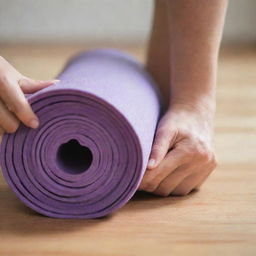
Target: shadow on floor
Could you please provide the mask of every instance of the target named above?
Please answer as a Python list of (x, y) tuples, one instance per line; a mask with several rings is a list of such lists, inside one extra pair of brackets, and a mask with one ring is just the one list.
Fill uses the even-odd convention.
[[(85, 220), (59, 219), (46, 217), (32, 210), (22, 203), (7, 186), (0, 186), (0, 234), (9, 234), (30, 235), (51, 234), (75, 231), (79, 229), (89, 230), (93, 227), (116, 217), (114, 213), (102, 218)], [(146, 192), (138, 191), (133, 197), (122, 209), (117, 212), (119, 216), (124, 212), (137, 211), (144, 211), (148, 209), (158, 208), (163, 206), (177, 204), (191, 197), (194, 193), (193, 192), (185, 197), (160, 197)]]
[(84, 220), (61, 219), (51, 218), (42, 215), (32, 210), (22, 203), (8, 187), (0, 187), (0, 234), (11, 234), (30, 235), (51, 234), (68, 232), (77, 230), (82, 228), (84, 230), (88, 229), (89, 230), (94, 226), (106, 221), (112, 218), (112, 215), (96, 219)]
[(168, 205), (169, 206), (173, 205), (180, 204), (184, 201), (185, 201), (194, 196), (197, 192), (197, 190), (194, 190), (187, 195), (185, 196), (173, 196), (163, 197), (142, 191), (138, 191), (134, 194), (133, 198), (129, 201), (125, 207), (125, 211), (137, 211), (164, 207)]

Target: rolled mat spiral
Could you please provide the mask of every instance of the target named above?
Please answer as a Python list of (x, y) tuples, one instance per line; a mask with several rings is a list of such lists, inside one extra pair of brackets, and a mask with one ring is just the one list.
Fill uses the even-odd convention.
[(15, 134), (5, 134), (1, 145), (0, 162), (5, 179), (17, 196), (29, 207), (46, 216), (61, 218), (93, 218), (105, 216), (124, 205), (133, 195), (137, 189), (145, 171), (161, 109), (160, 94), (152, 79), (138, 62), (130, 56), (117, 50), (105, 49), (97, 49), (82, 53), (72, 58), (58, 77), (60, 82), (28, 96), (28, 100), (40, 121), (40, 126), (36, 129), (31, 129), (21, 124)]

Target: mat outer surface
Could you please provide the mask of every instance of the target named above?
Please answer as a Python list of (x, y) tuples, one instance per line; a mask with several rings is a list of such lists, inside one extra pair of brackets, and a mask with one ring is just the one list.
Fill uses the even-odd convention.
[(28, 96), (28, 100), (40, 121), (40, 126), (36, 129), (31, 129), (21, 124), (16, 133), (12, 134), (5, 134), (1, 145), (0, 162), (5, 179), (17, 196), (29, 207), (46, 216), (61, 218), (94, 218), (104, 216), (123, 206), (133, 195), (136, 191), (145, 171), (157, 123), (160, 113), (160, 105), (159, 94), (152, 80), (140, 64), (128, 55), (115, 50), (105, 49), (98, 49), (85, 52), (72, 58), (67, 64), (59, 76), (61, 82)]

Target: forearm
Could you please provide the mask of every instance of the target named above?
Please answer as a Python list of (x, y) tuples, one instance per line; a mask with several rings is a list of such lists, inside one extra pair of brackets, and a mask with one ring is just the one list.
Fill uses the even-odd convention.
[(146, 66), (147, 68), (156, 81), (164, 98), (165, 107), (167, 107), (169, 103), (170, 97), (169, 99), (170, 91), (170, 34), (168, 15), (167, 8), (167, 0), (155, 0), (154, 4), (154, 8), (151, 32), (148, 44)]
[(169, 34), (171, 38), (170, 51), (171, 64), (170, 69), (171, 78), (170, 83), (170, 89), (171, 93), (170, 100), (170, 107), (174, 104), (190, 104), (197, 107), (205, 107), (210, 110), (215, 110), (215, 91), (217, 67), (217, 63), (219, 48), (223, 27), (227, 3), (227, 0), (216, 0), (212, 1), (198, 0), (178, 0), (168, 0), (168, 21), (170, 25)]

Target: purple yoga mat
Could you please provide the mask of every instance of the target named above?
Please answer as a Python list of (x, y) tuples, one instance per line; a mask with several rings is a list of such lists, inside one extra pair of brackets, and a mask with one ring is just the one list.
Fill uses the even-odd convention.
[(153, 81), (140, 64), (130, 56), (115, 50), (105, 49), (99, 49), (86, 52), (72, 58), (59, 76), (61, 82), (28, 96), (28, 100), (40, 120), (40, 125), (38, 129), (34, 130), (21, 125), (15, 134), (5, 134), (1, 146), (1, 157), (0, 162), (4, 176), (9, 185), (16, 194), (27, 206), (44, 215), (61, 218), (94, 218), (104, 216), (123, 206), (133, 195), (136, 191), (145, 171), (155, 131), (161, 108), (159, 93)]

